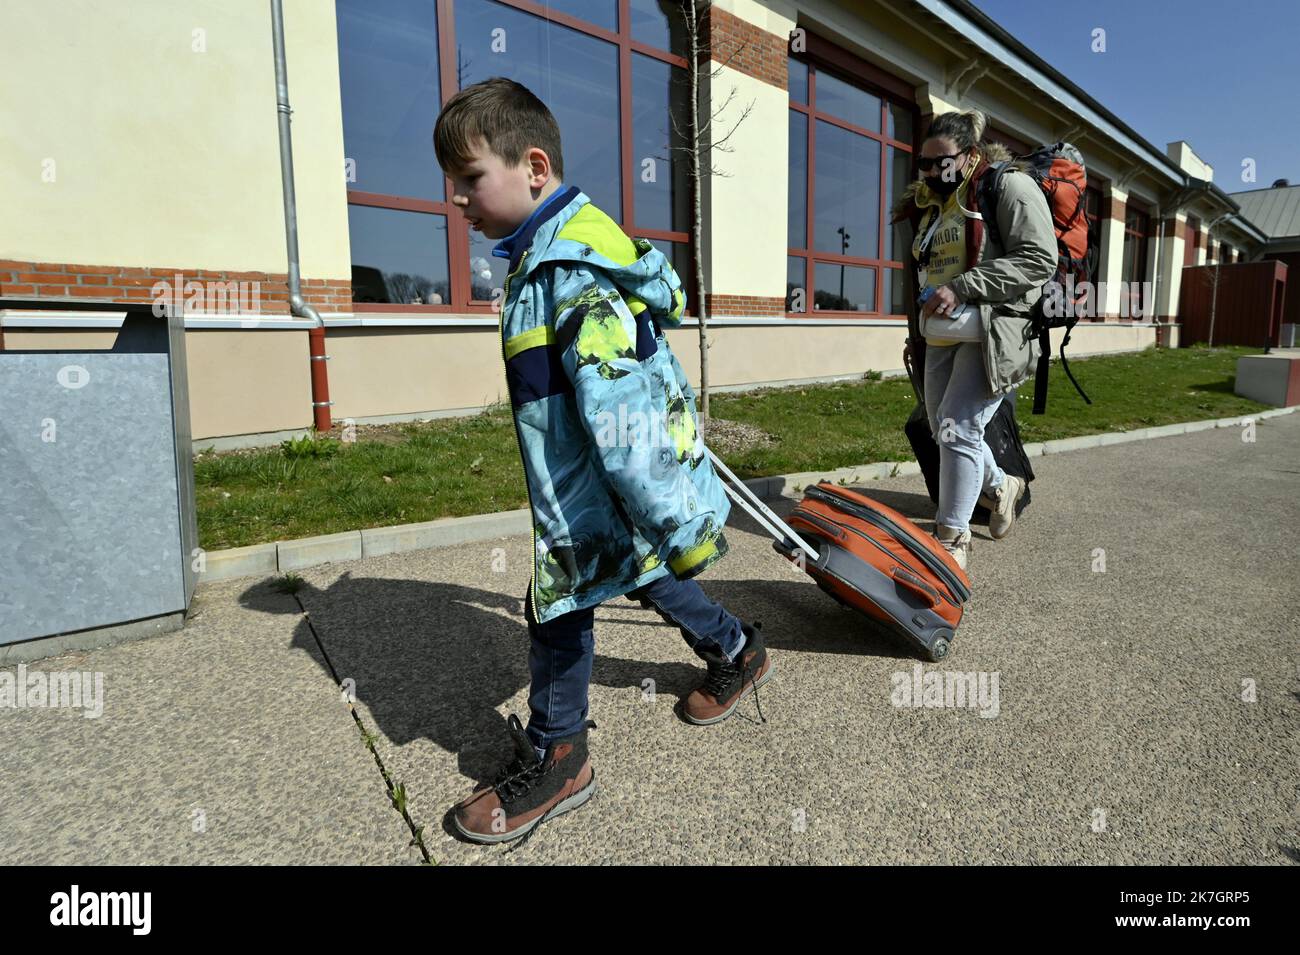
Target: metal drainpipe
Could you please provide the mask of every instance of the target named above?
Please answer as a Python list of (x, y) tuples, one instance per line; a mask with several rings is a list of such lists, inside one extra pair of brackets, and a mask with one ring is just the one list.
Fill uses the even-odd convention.
[(1153, 296), (1151, 321), (1157, 326), (1159, 325), (1159, 298), (1160, 294), (1159, 285), (1163, 232), (1162, 205), (1158, 200), (1155, 206), (1157, 231), (1155, 238), (1155, 258), (1152, 283), (1153, 287)]
[(288, 97), (286, 60), (284, 42), (282, 0), (271, 0), (279, 138), (288, 265), (288, 289), (291, 315), (308, 318), (316, 324), (309, 330), (310, 373), (314, 427), (320, 431), (328, 431), (332, 427), (326, 363), (328, 356), (325, 351), (325, 331), (321, 317), (302, 297), (290, 122), (291, 110)]

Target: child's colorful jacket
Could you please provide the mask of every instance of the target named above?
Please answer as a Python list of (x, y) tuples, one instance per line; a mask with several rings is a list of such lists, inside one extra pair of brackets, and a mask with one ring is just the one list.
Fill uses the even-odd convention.
[(534, 531), (532, 597), (536, 619), (542, 621), (625, 594), (671, 572), (683, 580), (698, 573), (727, 553), (722, 530), (731, 507), (698, 433), (695, 396), (661, 329), (679, 326), (685, 302), (681, 282), (664, 255), (644, 239), (632, 240), (576, 186), (562, 187), (511, 236), (501, 241), (493, 252), (511, 260), (501, 305), (500, 331), (506, 378), (526, 480)]

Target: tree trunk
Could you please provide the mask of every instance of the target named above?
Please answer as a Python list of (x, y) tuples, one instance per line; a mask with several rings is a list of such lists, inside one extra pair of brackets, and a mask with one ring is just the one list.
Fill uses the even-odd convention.
[[(699, 23), (695, 0), (684, 0), (683, 6), (687, 17), (688, 59), (690, 94), (690, 149), (689, 153), (693, 219), (692, 228), (693, 259), (695, 278), (695, 307), (699, 324), (700, 382), (698, 409), (703, 419), (707, 419), (710, 412), (708, 364), (708, 310), (705, 294), (705, 282), (702, 253), (702, 198), (700, 162), (699, 89)], [(705, 425), (703, 420), (699, 424), (702, 431)]]
[(1212, 349), (1213, 345), (1213, 336), (1217, 306), (1217, 294), (1220, 281), (1220, 261), (1216, 259), (1212, 282), (1212, 296), (1211, 319), (1209, 335), (1208, 347)]

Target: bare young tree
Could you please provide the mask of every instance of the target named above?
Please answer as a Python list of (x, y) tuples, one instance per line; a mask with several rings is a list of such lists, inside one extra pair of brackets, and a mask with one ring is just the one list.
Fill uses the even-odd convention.
[(1217, 249), (1213, 271), (1205, 273), (1207, 282), (1212, 289), (1211, 306), (1211, 319), (1207, 347), (1212, 348), (1216, 313), (1217, 309), (1217, 297), (1221, 280), (1222, 245), (1216, 242), (1215, 228), (1220, 222), (1229, 217), (1230, 213), (1226, 213), (1212, 220), (1207, 227), (1207, 250), (1212, 253)]
[(1217, 297), (1221, 280), (1221, 274), (1220, 269), (1221, 261), (1217, 256), (1212, 270), (1205, 273), (1207, 283), (1211, 289), (1211, 319), (1209, 329), (1207, 347), (1213, 348), (1213, 339), (1217, 306)]
[[(726, 133), (715, 138), (713, 134), (713, 121), (726, 113), (737, 92), (735, 86), (720, 105), (711, 104), (707, 116), (701, 121), (701, 54), (705, 53), (703, 31), (712, 3), (694, 0), (680, 0), (687, 47), (689, 93), (689, 114), (684, 130), (673, 112), (669, 113), (678, 146), (670, 145), (670, 150), (683, 153), (687, 161), (692, 197), (692, 237), (695, 284), (694, 302), (699, 324), (700, 370), (699, 409), (703, 420), (709, 416), (708, 306), (704, 290), (709, 286), (704, 271), (702, 249), (703, 210), (702, 187), (705, 174), (729, 179), (730, 174), (712, 164), (714, 151), (726, 153), (735, 151), (727, 142), (753, 109), (754, 101), (745, 106)], [(708, 74), (710, 80), (718, 77), (726, 67), (748, 44), (740, 43), (719, 66)]]

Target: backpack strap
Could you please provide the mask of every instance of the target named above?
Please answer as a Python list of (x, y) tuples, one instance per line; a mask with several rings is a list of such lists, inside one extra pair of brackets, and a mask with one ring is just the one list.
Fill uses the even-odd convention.
[(991, 239), (995, 240), (999, 245), (1004, 247), (996, 217), (997, 199), (1000, 193), (1001, 178), (1012, 160), (1004, 160), (991, 165), (982, 175), (976, 193), (976, 205)]
[[(1031, 310), (1032, 327), (1037, 328), (1040, 351), (1035, 373), (1034, 398), (1032, 414), (1043, 414), (1046, 408), (1050, 353), (1050, 326), (1046, 321), (1042, 321), (1042, 298)], [(1059, 352), (1063, 369), (1085, 403), (1091, 405), (1091, 400), (1086, 394), (1069, 368), (1065, 353), (1073, 328), (1077, 322), (1077, 318), (1068, 318), (1064, 326), (1064, 333)]]

